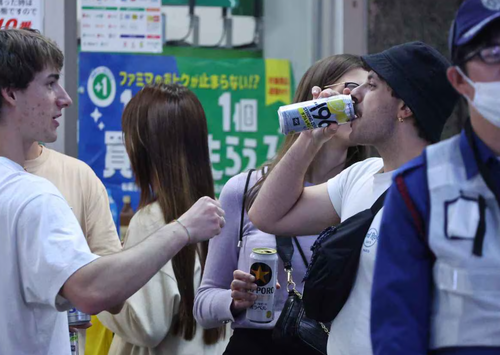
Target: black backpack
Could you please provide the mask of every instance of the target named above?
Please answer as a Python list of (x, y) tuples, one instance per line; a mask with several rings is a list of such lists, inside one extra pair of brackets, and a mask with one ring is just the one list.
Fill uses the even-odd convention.
[(332, 321), (338, 314), (348, 298), (354, 283), (358, 268), (361, 249), (368, 230), (375, 216), (383, 206), (386, 193), (385, 191), (371, 207), (353, 216), (336, 226), (325, 229), (319, 236), (311, 248), (313, 252), (312, 258), (304, 279), (303, 305), (308, 318), (323, 322)]

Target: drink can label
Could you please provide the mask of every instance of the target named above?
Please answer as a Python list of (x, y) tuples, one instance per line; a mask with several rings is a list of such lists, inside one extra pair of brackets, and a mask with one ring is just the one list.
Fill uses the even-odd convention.
[(249, 321), (260, 323), (270, 323), (274, 318), (274, 302), (276, 287), (278, 257), (275, 249), (267, 248), (254, 248), (250, 256), (250, 272), (255, 278), (255, 283), (257, 284), (257, 288), (254, 292), (257, 296), (257, 298), (252, 306), (247, 309), (246, 317)]
[(74, 332), (70, 332), (70, 341), (71, 355), (79, 355), (78, 335), (78, 333)]
[(294, 133), (321, 127), (326, 127), (332, 123), (343, 124), (354, 120), (355, 114), (352, 98), (350, 95), (337, 95), (326, 98), (297, 103), (280, 107), (278, 111), (281, 133), (285, 134)]

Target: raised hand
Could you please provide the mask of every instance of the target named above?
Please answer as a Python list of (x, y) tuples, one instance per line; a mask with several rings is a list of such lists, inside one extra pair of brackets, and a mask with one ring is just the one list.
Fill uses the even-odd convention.
[[(317, 128), (309, 131), (304, 131), (300, 133), (312, 139), (313, 139), (314, 144), (320, 147), (334, 136), (338, 128), (338, 125), (334, 123), (326, 127)], [(329, 88), (322, 91), (320, 87), (314, 86), (312, 89), (313, 100), (330, 97), (337, 95), (341, 94)], [(348, 95), (351, 91), (348, 89), (344, 89), (344, 94)]]
[(186, 228), (189, 238), (189, 243), (195, 243), (207, 240), (220, 233), (225, 224), (225, 220), (224, 217), (225, 213), (219, 202), (207, 196), (201, 198), (186, 212), (177, 220)]

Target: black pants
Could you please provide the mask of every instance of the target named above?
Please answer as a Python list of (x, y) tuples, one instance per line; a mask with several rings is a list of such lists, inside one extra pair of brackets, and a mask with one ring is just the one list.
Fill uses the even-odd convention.
[(272, 330), (235, 328), (226, 349), (223, 355), (287, 355), (291, 354), (304, 355), (316, 355), (321, 354), (306, 345), (295, 345), (292, 347), (286, 347), (276, 344), (272, 339)]

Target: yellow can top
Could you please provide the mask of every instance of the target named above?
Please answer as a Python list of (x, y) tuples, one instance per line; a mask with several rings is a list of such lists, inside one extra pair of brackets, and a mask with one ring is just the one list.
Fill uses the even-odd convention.
[(253, 248), (252, 251), (253, 253), (263, 255), (268, 255), (275, 254), (277, 253), (276, 249), (270, 248)]

